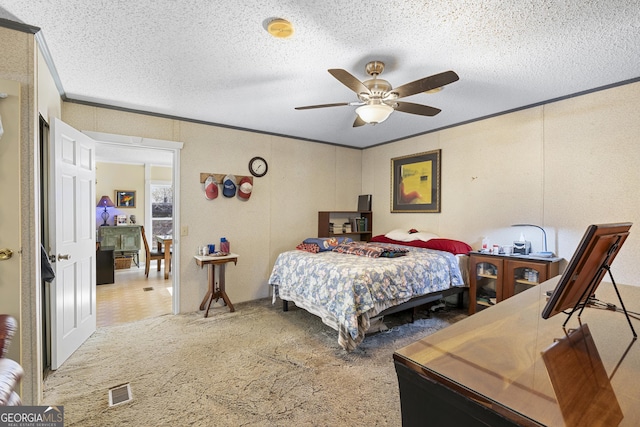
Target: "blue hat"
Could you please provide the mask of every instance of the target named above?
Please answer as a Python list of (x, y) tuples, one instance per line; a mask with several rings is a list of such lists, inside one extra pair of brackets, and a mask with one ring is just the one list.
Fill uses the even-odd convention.
[(226, 175), (223, 181), (223, 195), (226, 197), (234, 197), (236, 192), (236, 179), (234, 175), (230, 174)]

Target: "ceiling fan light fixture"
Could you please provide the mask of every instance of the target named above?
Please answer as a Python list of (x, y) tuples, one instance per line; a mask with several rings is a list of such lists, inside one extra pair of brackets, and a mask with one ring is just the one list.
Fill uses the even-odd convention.
[(353, 124), (354, 128), (363, 126), (365, 124), (374, 124), (381, 123), (387, 119), (394, 110), (404, 113), (430, 117), (437, 115), (442, 110), (429, 106), (410, 102), (396, 101), (396, 100), (428, 91), (432, 92), (436, 89), (459, 80), (459, 76), (454, 71), (448, 71), (422, 78), (400, 86), (394, 89), (388, 81), (378, 78), (384, 68), (384, 64), (380, 61), (371, 61), (366, 66), (366, 73), (373, 77), (362, 82), (346, 70), (334, 68), (327, 70), (332, 76), (358, 96), (359, 102), (346, 102), (295, 107), (296, 110), (302, 110), (349, 105), (350, 106), (361, 105), (356, 110), (357, 117)]
[(273, 36), (277, 38), (287, 38), (292, 36), (294, 32), (293, 26), (288, 20), (277, 18), (279, 19), (274, 19), (268, 23), (267, 27), (267, 31)]
[(356, 109), (356, 112), (361, 119), (365, 122), (369, 124), (374, 124), (381, 123), (387, 119), (394, 110), (391, 106), (384, 104), (367, 104)]

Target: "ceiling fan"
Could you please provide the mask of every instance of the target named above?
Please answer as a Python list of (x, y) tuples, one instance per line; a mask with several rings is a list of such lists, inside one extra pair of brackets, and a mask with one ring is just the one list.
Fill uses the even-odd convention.
[(294, 108), (297, 110), (301, 110), (341, 106), (360, 106), (356, 109), (357, 117), (352, 127), (381, 123), (387, 119), (393, 111), (397, 111), (426, 116), (434, 116), (439, 113), (440, 109), (416, 103), (397, 101), (398, 99), (424, 92), (437, 90), (443, 86), (459, 80), (458, 75), (453, 71), (447, 71), (427, 77), (405, 84), (394, 89), (388, 81), (378, 78), (384, 69), (384, 63), (380, 61), (370, 61), (365, 68), (365, 72), (373, 78), (362, 82), (344, 69), (329, 69), (328, 72), (347, 87), (356, 93), (360, 101), (314, 105)]

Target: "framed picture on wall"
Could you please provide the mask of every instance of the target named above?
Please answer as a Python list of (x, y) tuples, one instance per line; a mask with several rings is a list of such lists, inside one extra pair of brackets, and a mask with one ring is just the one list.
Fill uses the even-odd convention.
[(116, 207), (123, 208), (136, 208), (136, 191), (120, 190), (115, 190), (115, 199)]
[(441, 184), (440, 180), (441, 172), (441, 150), (435, 150), (391, 159), (391, 213), (406, 212), (436, 213), (441, 211), (440, 200)]

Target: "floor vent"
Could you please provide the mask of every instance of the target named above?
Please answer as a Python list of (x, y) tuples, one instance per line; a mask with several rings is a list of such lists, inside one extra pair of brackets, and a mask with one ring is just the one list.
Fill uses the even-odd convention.
[(109, 390), (109, 406), (114, 406), (128, 402), (132, 400), (131, 388), (129, 383), (127, 383), (122, 385), (115, 387)]
[(144, 286), (143, 291), (147, 292), (148, 291), (152, 291), (155, 289), (152, 287), (145, 287)]

